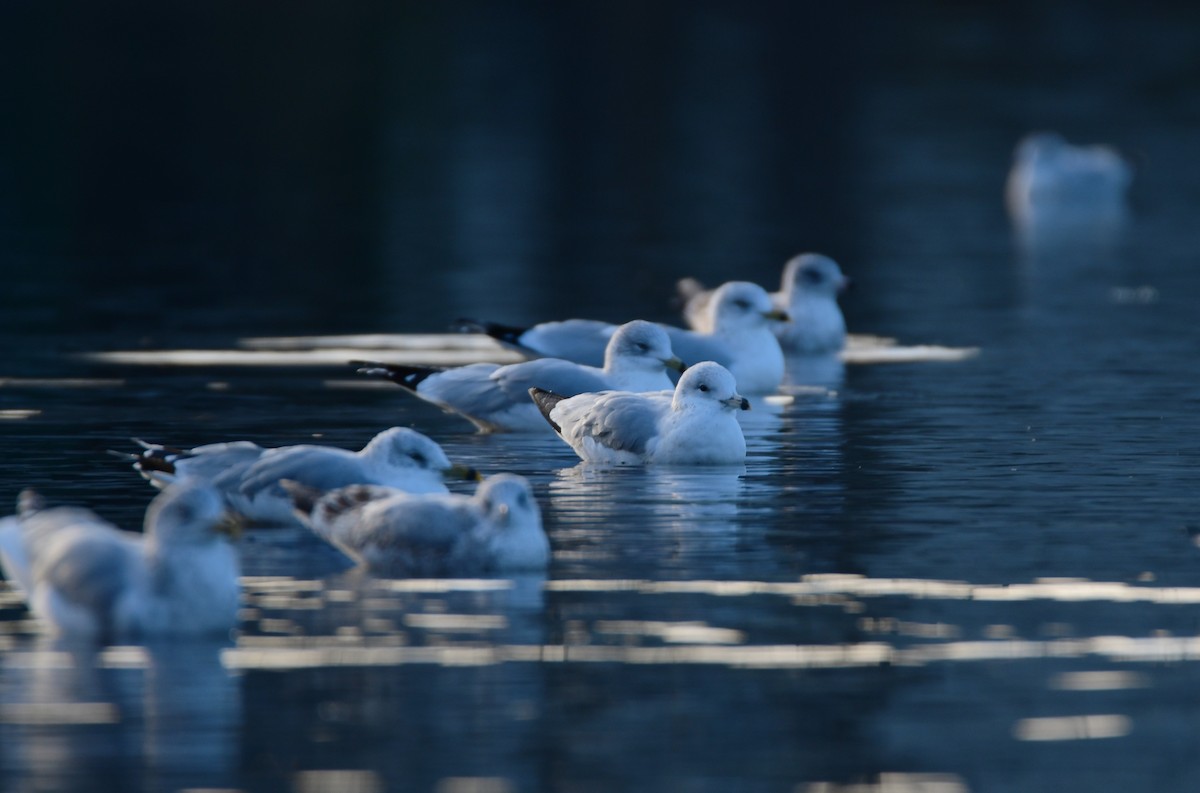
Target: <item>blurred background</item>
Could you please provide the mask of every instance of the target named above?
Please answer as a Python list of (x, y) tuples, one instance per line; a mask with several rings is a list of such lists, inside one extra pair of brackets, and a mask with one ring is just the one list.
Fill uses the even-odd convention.
[[(1119, 3), (504, 3), (208, 4), (194, 8), (140, 3), (51, 5), (17, 2), (4, 7), (0, 35), (5, 110), (0, 130), (0, 254), (7, 280), (2, 299), (5, 335), (84, 333), (163, 344), (252, 333), (440, 330), (463, 314), (517, 323), (572, 316), (671, 318), (671, 285), (681, 275), (775, 283), (783, 260), (804, 249), (833, 255), (862, 287), (846, 301), (853, 330), (890, 331), (900, 310), (923, 340), (981, 341), (961, 311), (983, 291), (999, 306), (1021, 300), (1000, 195), (1012, 148), (1026, 131), (1052, 128), (1079, 142), (1106, 141), (1127, 148), (1142, 164), (1137, 191), (1155, 233), (1182, 234), (1200, 188), (1194, 146), (1200, 107), (1200, 12), (1186, 2), (1136, 10)], [(894, 289), (921, 303), (888, 303)], [(1183, 243), (1158, 254), (1188, 256)]]
[[(235, 646), (185, 658), (108, 654), (72, 665), (39, 654), (23, 611), (7, 591), (0, 631), (0, 780), (7, 789), (426, 789), (443, 791), (732, 789), (816, 793), (1197, 789), (1200, 772), (1190, 738), (1197, 720), (1195, 490), (1200, 443), (1196, 305), (1200, 281), (1200, 5), (1051, 2), (758, 3), (690, 2), (9, 3), (0, 10), (0, 505), (30, 484), (135, 527), (152, 491), (104, 449), (129, 447), (129, 435), (187, 445), (244, 437), (273, 445), (314, 441), (356, 448), (387, 424), (412, 424), (440, 441), (455, 460), (532, 479), (556, 554), (547, 579), (525, 587), (414, 591), (340, 578), (295, 547), (248, 549), (252, 609)], [(351, 369), (120, 367), (77, 358), (75, 352), (231, 346), (248, 335), (444, 331), (458, 316), (520, 324), (567, 317), (677, 319), (670, 297), (679, 276), (776, 284), (784, 261), (802, 250), (832, 255), (856, 285), (842, 300), (851, 332), (892, 335), (904, 343), (981, 347), (979, 357), (961, 363), (848, 367), (833, 389), (748, 415), (748, 466), (732, 473), (590, 470), (554, 437), (476, 436), (469, 425), (392, 390), (347, 387)], [(1003, 186), (1017, 140), (1036, 129), (1118, 146), (1138, 165), (1127, 219), (1045, 238), (1017, 235), (1004, 211)], [(300, 664), (266, 653), (267, 639), (355, 652), (383, 640), (400, 642), (394, 664)], [(31, 721), (73, 701), (109, 703), (120, 719), (88, 727)], [(593, 647), (600, 661), (542, 662), (541, 646)], [(494, 664), (452, 656), (461, 647), (500, 654)], [(823, 594), (823, 574), (862, 576)]]

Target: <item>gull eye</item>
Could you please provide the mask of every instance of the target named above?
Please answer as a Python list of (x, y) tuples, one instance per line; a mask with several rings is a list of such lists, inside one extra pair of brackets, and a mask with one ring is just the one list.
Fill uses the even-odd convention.
[(803, 270), (801, 273), (801, 278), (805, 283), (813, 285), (819, 284), (824, 280), (822, 275), (819, 271), (813, 270)]
[(644, 342), (637, 342), (636, 345), (637, 349), (642, 352), (647, 352), (651, 349), (648, 344)]
[(742, 310), (747, 311), (751, 309), (752, 307), (749, 301), (744, 299), (738, 299), (733, 301), (733, 305), (738, 308)]
[(409, 456), (415, 462), (419, 465), (423, 466), (427, 465), (427, 459), (423, 453), (417, 452), (411, 452)]
[(698, 386), (698, 390), (702, 391), (703, 392), (708, 392), (710, 387), (706, 384), (702, 383)]
[(528, 498), (526, 493), (522, 492), (517, 495), (516, 500), (517, 505), (523, 508), (527, 508), (529, 504)]

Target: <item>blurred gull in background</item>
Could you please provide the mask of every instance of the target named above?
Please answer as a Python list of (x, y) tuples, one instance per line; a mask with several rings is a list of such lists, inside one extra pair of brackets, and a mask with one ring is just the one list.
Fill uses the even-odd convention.
[[(255, 523), (285, 526), (298, 524), (290, 500), (278, 483), (286, 478), (324, 491), (353, 484), (377, 484), (416, 493), (447, 492), (444, 478), (475, 478), (475, 471), (451, 463), (439, 445), (421, 433), (405, 427), (393, 427), (378, 434), (358, 452), (333, 447), (307, 444), (266, 449), (253, 456), (247, 442), (201, 446), (186, 452), (163, 455), (152, 445), (141, 455), (134, 455), (134, 468), (158, 487), (181, 476), (193, 476), (209, 482), (224, 496), (230, 507)], [(209, 455), (219, 458), (211, 462), (206, 459)], [(224, 461), (233, 463), (222, 467)]]
[(143, 535), (118, 529), (86, 509), (73, 507), (45, 508), (37, 495), (25, 490), (18, 504), (19, 513), (0, 522), (0, 563), (7, 578), (22, 591), (31, 610), (57, 634), (107, 640), (123, 637), (169, 634), (221, 634), (235, 628), (240, 595), (238, 555), (227, 536), (236, 533), (236, 524), (227, 519), (224, 501), (213, 487), (194, 479), (168, 487), (150, 503), (145, 515)]
[(1018, 144), (1006, 184), (1006, 202), (1008, 211), (1023, 241), (1031, 245), (1056, 242), (1061, 238), (1111, 238), (1123, 225), (1128, 213), (1127, 196), (1133, 177), (1133, 167), (1116, 149), (1103, 145), (1078, 146), (1068, 143), (1061, 135), (1051, 132), (1039, 132), (1028, 135)]
[[(835, 353), (844, 346), (846, 337), (845, 321), (836, 298), (850, 283), (834, 259), (815, 253), (803, 253), (787, 261), (783, 272), (780, 291), (771, 293), (771, 299), (778, 310), (786, 312), (791, 321), (774, 323), (772, 329), (785, 353), (809, 355)], [(683, 314), (690, 327), (699, 332), (711, 332), (712, 318), (709, 305), (716, 290), (708, 290), (695, 278), (683, 278), (677, 284), (678, 295), (685, 301)]]

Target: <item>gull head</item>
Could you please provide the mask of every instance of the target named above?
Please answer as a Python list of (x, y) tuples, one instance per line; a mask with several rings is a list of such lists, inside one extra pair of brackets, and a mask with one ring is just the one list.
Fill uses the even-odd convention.
[(487, 542), (495, 558), (495, 566), (504, 569), (527, 569), (544, 567), (549, 559), (549, 543), (542, 525), (540, 510), (529, 483), (524, 477), (512, 474), (497, 474), (489, 477), (478, 486), (475, 498), (487, 517), (491, 532)]
[(799, 294), (818, 295), (834, 297), (849, 285), (849, 279), (845, 276), (836, 262), (827, 256), (814, 253), (804, 253), (796, 256), (789, 260), (785, 266), (782, 279), (782, 291), (787, 295)]
[(376, 435), (360, 452), (363, 458), (392, 469), (407, 469), (416, 472), (436, 473), (445, 477), (478, 480), (477, 472), (464, 466), (453, 465), (441, 447), (436, 442), (417, 431), (406, 427), (392, 427)]
[(736, 392), (736, 380), (727, 368), (710, 361), (691, 366), (681, 377), (676, 386), (673, 402), (673, 410), (702, 409), (714, 411), (750, 410), (750, 402)]
[(775, 308), (768, 293), (761, 287), (753, 283), (741, 281), (732, 281), (724, 284), (714, 292), (709, 307), (711, 326), (717, 334), (730, 331), (765, 327), (770, 320), (788, 320), (786, 313)]
[(225, 503), (219, 492), (206, 482), (193, 478), (186, 478), (169, 486), (152, 501), (147, 509), (144, 521), (145, 536), (157, 543), (178, 546), (204, 546), (219, 540), (222, 535), (232, 538), (237, 536), (240, 526), (238, 520), (227, 513)]
[(438, 444), (423, 434), (406, 427), (393, 427), (379, 433), (362, 449), (361, 456), (394, 468), (409, 468), (434, 471), (446, 470), (451, 467), (450, 461)]
[(605, 351), (605, 370), (610, 373), (638, 370), (652, 372), (662, 372), (666, 367), (682, 372), (685, 367), (683, 362), (673, 353), (669, 337), (663, 328), (653, 323), (642, 320), (634, 320), (619, 327), (610, 338)]

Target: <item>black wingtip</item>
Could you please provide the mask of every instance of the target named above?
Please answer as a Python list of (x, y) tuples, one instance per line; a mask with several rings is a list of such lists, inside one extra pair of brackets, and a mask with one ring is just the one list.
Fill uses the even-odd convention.
[(703, 283), (696, 279), (691, 277), (686, 277), (676, 281), (676, 293), (674, 301), (678, 307), (684, 306), (689, 301), (698, 294), (706, 290)]
[(142, 455), (133, 456), (133, 467), (140, 472), (147, 472), (156, 471), (174, 475), (176, 472), (176, 468), (173, 462), (157, 454), (151, 453), (147, 453)]
[(561, 427), (554, 421), (550, 418), (550, 412), (562, 401), (567, 397), (536, 387), (529, 388), (529, 394), (543, 416), (554, 430), (561, 435)]
[(482, 333), (504, 343), (520, 346), (520, 337), (527, 331), (528, 327), (506, 325), (490, 322), (482, 322), (470, 319), (460, 318), (451, 327), (458, 332), (469, 333)]
[(436, 367), (411, 366), (388, 364), (373, 361), (351, 360), (349, 364), (357, 367), (357, 373), (369, 376), (384, 377), (410, 391), (416, 391), (419, 384), (429, 377), (446, 370)]
[(459, 333), (485, 333), (485, 323), (469, 318), (458, 318), (450, 325), (450, 329), (454, 332)]

